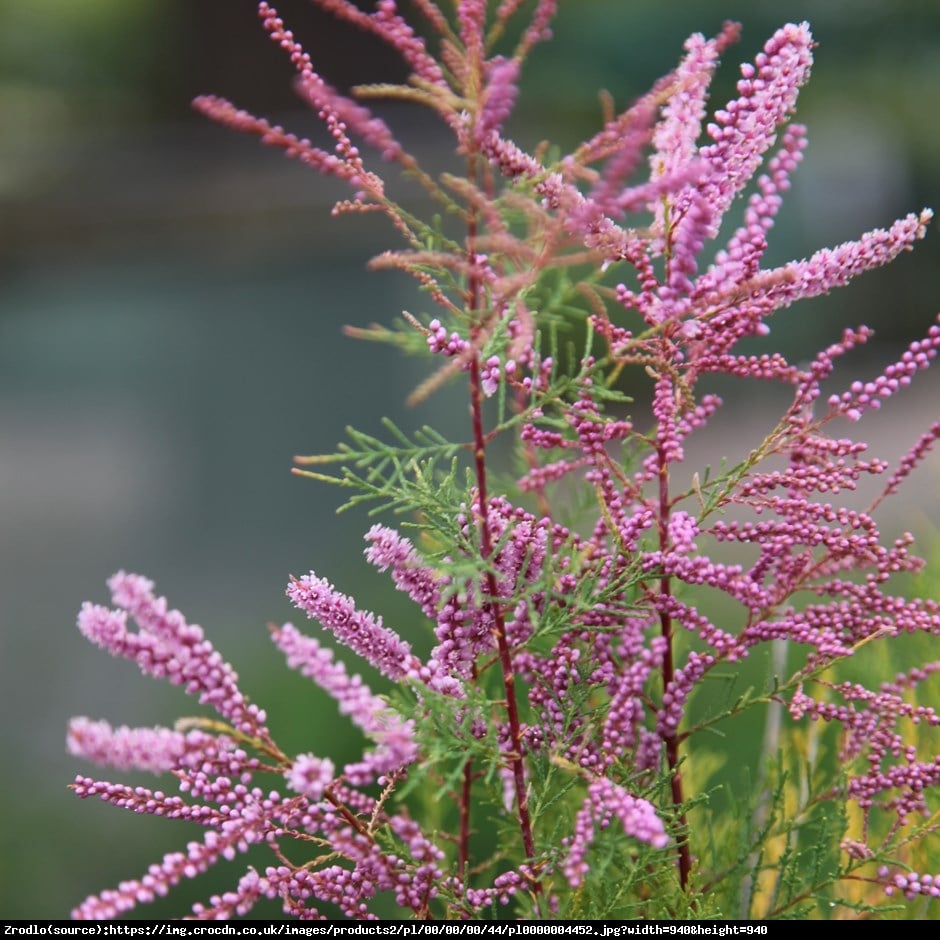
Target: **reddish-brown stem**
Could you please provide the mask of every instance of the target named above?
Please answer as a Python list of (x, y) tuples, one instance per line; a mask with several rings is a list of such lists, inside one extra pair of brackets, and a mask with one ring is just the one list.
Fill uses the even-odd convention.
[(368, 828), (332, 791), (329, 787), (324, 793), (325, 798), (337, 809), (340, 814), (355, 830), (359, 834), (367, 837), (370, 841), (374, 841), (373, 837)]
[[(528, 859), (534, 858), (535, 850), (527, 802), (522, 754), (522, 736), (515, 685), (515, 677), (502, 608), (497, 600), (498, 589), (494, 572), (488, 569), (484, 578), (493, 620), (493, 631), (504, 683), (506, 708), (511, 740), (511, 750), (508, 756), (512, 770), (524, 848)], [(493, 557), (493, 546), (486, 507), (488, 502), (486, 476), (485, 447), (482, 423), (482, 392), (480, 384), (478, 359), (474, 358), (471, 364), (471, 390), (476, 476), (480, 508), (479, 518), (482, 556), (488, 563)]]
[[(678, 864), (680, 884), (684, 891), (687, 887), (691, 871), (691, 854), (687, 834), (687, 821), (682, 807), (684, 802), (682, 781), (679, 765), (679, 736), (673, 733), (666, 736), (664, 741), (667, 761), (671, 777), (671, 795), (673, 804), (678, 814), (679, 828), (682, 834), (678, 843)], [(669, 469), (665, 450), (661, 445), (658, 449), (659, 469), (659, 482), (658, 533), (661, 552), (667, 552), (669, 545), (668, 522), (670, 510), (669, 485)], [(674, 679), (675, 665), (673, 645), (674, 641), (672, 617), (663, 609), (660, 614), (661, 634), (666, 643), (662, 667), (662, 678), (664, 692), (669, 689)], [(671, 580), (665, 573), (660, 580), (660, 594), (666, 598), (671, 594)]]
[[(528, 805), (522, 750), (522, 732), (515, 686), (515, 677), (502, 608), (498, 598), (498, 588), (494, 572), (489, 566), (493, 557), (493, 540), (487, 511), (488, 499), (486, 456), (486, 438), (483, 419), (483, 395), (481, 386), (479, 355), (475, 352), (469, 363), (472, 430), (474, 445), (474, 466), (478, 497), (481, 556), (488, 567), (484, 577), (485, 592), (489, 599), (487, 603), (493, 620), (493, 632), (503, 679), (507, 717), (511, 744), (507, 757), (512, 774), (523, 847), (527, 861), (533, 863), (535, 855), (535, 845)], [(477, 229), (476, 211), (471, 206), (467, 228), (467, 242), (471, 260), (467, 291), (467, 308), (473, 318), (481, 311), (481, 285), (475, 273), (473, 259)], [(478, 177), (476, 156), (470, 154), (467, 177), (474, 180)], [(536, 881), (533, 886), (537, 914), (540, 883)]]

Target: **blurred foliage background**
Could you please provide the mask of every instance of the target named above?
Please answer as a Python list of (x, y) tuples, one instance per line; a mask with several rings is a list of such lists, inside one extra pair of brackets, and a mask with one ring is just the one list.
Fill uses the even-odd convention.
[[(316, 117), (297, 111), (286, 57), (262, 35), (253, 0), (0, 0), (0, 686), (3, 748), (0, 766), (0, 917), (61, 918), (87, 894), (143, 873), (149, 863), (193, 837), (184, 824), (134, 817), (99, 803), (80, 803), (65, 789), (76, 772), (99, 773), (64, 754), (65, 721), (75, 713), (127, 724), (168, 724), (199, 709), (182, 692), (141, 678), (133, 665), (108, 659), (83, 642), (73, 624), (82, 599), (107, 602), (106, 577), (121, 567), (146, 573), (241, 671), (244, 689), (269, 711), (283, 747), (352, 756), (359, 744), (322, 695), (287, 669), (267, 638), (265, 622), (291, 618), (283, 590), (288, 575), (314, 568), (423, 646), (409, 607), (360, 558), (365, 517), (333, 515), (340, 494), (290, 476), (291, 455), (332, 450), (347, 423), (374, 431), (380, 416), (459, 429), (466, 411), (451, 391), (409, 412), (402, 402), (422, 374), (415, 364), (340, 335), (343, 323), (389, 322), (402, 308), (425, 309), (405, 280), (393, 274), (364, 275), (364, 262), (392, 240), (375, 218), (331, 220), (327, 210), (343, 191), (299, 165), (190, 113), (193, 95), (217, 92), (302, 134), (316, 133)], [(554, 41), (535, 50), (511, 133), (526, 145), (546, 137), (568, 148), (598, 126), (600, 87), (625, 106), (675, 63), (690, 31), (715, 32), (727, 17), (743, 21), (743, 42), (728, 53), (712, 99), (721, 104), (732, 93), (736, 70), (783, 21), (809, 19), (819, 44), (814, 76), (801, 98), (799, 118), (809, 126), (810, 146), (771, 242), (770, 261), (800, 257), (927, 205), (940, 207), (940, 5), (926, 0), (725, 0), (562, 0)], [(835, 295), (788, 311), (772, 338), (791, 355), (811, 354), (850, 325), (866, 322), (879, 330), (870, 353), (883, 363), (928, 326), (940, 303), (940, 237), (934, 231), (917, 251)], [(393, 53), (320, 14), (307, 0), (285, 0), (278, 7), (327, 79), (340, 86), (402, 77)], [(929, 376), (870, 424), (879, 456), (898, 456), (937, 413), (938, 381)], [(929, 538), (938, 519), (937, 461), (921, 471), (891, 521)], [(406, 143), (435, 167), (447, 165), (446, 144), (433, 118), (399, 106), (387, 112)], [(704, 443), (710, 458), (767, 424), (751, 387), (730, 399), (725, 430)], [(173, 913), (238, 879), (241, 859), (179, 892), (152, 912)]]

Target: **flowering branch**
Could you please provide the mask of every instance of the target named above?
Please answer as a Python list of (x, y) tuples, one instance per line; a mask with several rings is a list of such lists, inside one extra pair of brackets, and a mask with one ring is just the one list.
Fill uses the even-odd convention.
[[(270, 628), (288, 663), (325, 691), (368, 741), (361, 758), (339, 767), (324, 753), (287, 754), (203, 632), (153, 594), (151, 581), (121, 572), (110, 581), (115, 609), (85, 604), (78, 625), (89, 641), (184, 689), (218, 717), (185, 719), (175, 729), (118, 727), (81, 717), (69, 725), (70, 752), (110, 767), (175, 775), (181, 795), (77, 777), (76, 794), (201, 825), (203, 836), (133, 880), (81, 902), (76, 917), (115, 917), (257, 844), (269, 846), (272, 864), (192, 909), (194, 918), (241, 917), (268, 899), (290, 916), (376, 918), (384, 895), (404, 917), (492, 918), (505, 908), (515, 916), (583, 918), (810, 916), (836, 904), (875, 915), (889, 898), (936, 898), (940, 880), (926, 871), (940, 825), (939, 715), (928, 702), (940, 665), (923, 644), (940, 634), (940, 601), (904, 593), (899, 578), (922, 571), (909, 534), (885, 540), (875, 515), (920, 466), (940, 435), (940, 423), (921, 434), (894, 468), (841, 430), (894, 398), (937, 358), (940, 322), (875, 378), (832, 390), (834, 366), (872, 335), (860, 326), (794, 364), (778, 351), (742, 352), (744, 339), (768, 345), (772, 315), (892, 261), (926, 235), (930, 209), (799, 261), (764, 267), (769, 235), (806, 145), (807, 129), (790, 121), (812, 65), (814, 43), (808, 24), (785, 24), (741, 70), (735, 97), (708, 117), (706, 103), (713, 74), (741, 31), (729, 22), (715, 38), (693, 35), (676, 69), (569, 154), (529, 153), (505, 135), (526, 55), (549, 34), (556, 2), (458, 0), (450, 13), (431, 0), (416, 0), (413, 24), (388, 0), (368, 11), (346, 0), (315, 0), (321, 8), (392, 45), (411, 71), (406, 85), (362, 87), (346, 98), (329, 85), (270, 3), (258, 4), (263, 28), (295, 65), (299, 96), (316, 111), (333, 143), (327, 151), (209, 95), (196, 108), (351, 186), (335, 212), (377, 210), (406, 242), (372, 263), (412, 274), (435, 313), (403, 314), (400, 327), (350, 327), (349, 332), (431, 359), (436, 366), (411, 397), (416, 404), (448, 382), (464, 381), (471, 420), (453, 439), (428, 427), (410, 434), (386, 422), (391, 442), (355, 431), (335, 453), (299, 458), (296, 473), (345, 486), (349, 502), (400, 514), (416, 538), (379, 523), (368, 530), (365, 557), (414, 603), (414, 622), (395, 629), (313, 571), (287, 584), (289, 600), (374, 673), (375, 691), (317, 639), (288, 624)], [(714, 374), (788, 386), (791, 404), (742, 462), (714, 473), (686, 473), (686, 441), (705, 430), (723, 403), (700, 384)], [(452, 132), (466, 176), (429, 176), (362, 101), (376, 97), (417, 101), (432, 109)], [(737, 717), (769, 709), (770, 752), (760, 761), (734, 810), (722, 810), (705, 731), (722, 730), (738, 764)], [(391, 200), (354, 139), (416, 178), (455, 226), (423, 221)], [(885, 480), (866, 510), (845, 499), (866, 476)], [(733, 699), (729, 682), (764, 669), (770, 647), (775, 665), (752, 690)], [(627, 373), (650, 383), (648, 414), (621, 390)], [(727, 237), (728, 214), (741, 200), (744, 216)], [(274, 774), (287, 786), (287, 796), (257, 779)], [(511, 473), (500, 461), (505, 441), (516, 458)], [(402, 637), (428, 637), (421, 656)]]

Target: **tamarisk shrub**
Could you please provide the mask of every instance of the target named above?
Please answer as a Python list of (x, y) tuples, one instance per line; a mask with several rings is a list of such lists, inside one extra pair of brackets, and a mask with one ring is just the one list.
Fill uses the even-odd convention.
[[(360, 759), (340, 767), (325, 753), (287, 754), (219, 651), (140, 575), (119, 572), (109, 582), (113, 607), (85, 604), (77, 623), (88, 640), (195, 695), (216, 716), (185, 719), (175, 728), (127, 728), (76, 717), (67, 732), (72, 753), (114, 768), (174, 775), (178, 793), (76, 777), (74, 792), (134, 811), (189, 821), (193, 839), (137, 877), (79, 903), (76, 918), (112, 918), (137, 908), (218, 862), (267, 846), (266, 868), (247, 864), (230, 890), (192, 908), (198, 919), (244, 916), (263, 898), (296, 917), (793, 917), (917, 908), (940, 893), (940, 879), (923, 868), (936, 841), (938, 794), (937, 712), (925, 703), (940, 666), (929, 647), (940, 630), (940, 603), (914, 594), (908, 575), (922, 567), (908, 536), (883, 539), (875, 517), (933, 447), (940, 422), (927, 429), (895, 466), (875, 456), (850, 432), (930, 365), (940, 345), (940, 323), (873, 379), (837, 384), (833, 367), (872, 335), (863, 325), (795, 364), (778, 352), (746, 353), (744, 340), (767, 344), (772, 315), (891, 261), (925, 235), (929, 209), (781, 267), (762, 266), (770, 230), (803, 153), (806, 129), (790, 120), (815, 46), (807, 23), (784, 25), (740, 71), (736, 97), (707, 118), (706, 98), (714, 70), (740, 32), (731, 22), (714, 38), (692, 35), (676, 68), (569, 154), (525, 151), (503, 133), (526, 55), (549, 36), (555, 1), (414, 0), (412, 23), (388, 0), (368, 11), (346, 0), (316, 0), (318, 6), (395, 47), (411, 72), (406, 84), (358, 87), (352, 99), (332, 89), (270, 3), (258, 5), (263, 29), (295, 66), (297, 88), (333, 141), (328, 150), (212, 96), (197, 98), (196, 109), (350, 186), (335, 215), (372, 212), (389, 219), (401, 244), (371, 264), (412, 274), (427, 297), (429, 313), (403, 314), (397, 327), (352, 327), (349, 332), (428, 358), (434, 367), (412, 398), (418, 402), (449, 381), (466, 390), (470, 419), (452, 422), (454, 440), (428, 427), (409, 433), (388, 424), (387, 440), (354, 431), (335, 453), (299, 458), (296, 473), (345, 487), (350, 499), (400, 519), (368, 529), (365, 556), (407, 595), (428, 642), (423, 653), (318, 572), (291, 579), (286, 593), (310, 624), (273, 627), (270, 635), (288, 662), (326, 692), (369, 743)], [(706, 387), (715, 375), (785, 388), (790, 404), (741, 462), (716, 469), (683, 467), (688, 438), (705, 434), (722, 401)], [(427, 105), (452, 133), (463, 173), (430, 176), (364, 102), (378, 97)], [(427, 222), (390, 198), (376, 167), (381, 159), (419, 182), (445, 222)], [(738, 716), (766, 716), (765, 753), (746, 770)], [(650, 406), (634, 406), (619, 381), (626, 373), (650, 384)], [(367, 679), (348, 671), (327, 644), (336, 641), (358, 656)], [(849, 498), (864, 477), (880, 481), (871, 504), (857, 508)], [(504, 440), (512, 443), (511, 467), (493, 453)], [(730, 208), (744, 204), (740, 224), (722, 225)]]

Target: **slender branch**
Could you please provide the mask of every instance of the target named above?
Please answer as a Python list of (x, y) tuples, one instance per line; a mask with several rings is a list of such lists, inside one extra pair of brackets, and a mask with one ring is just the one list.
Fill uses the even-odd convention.
[[(535, 845), (528, 804), (523, 758), (522, 732), (515, 683), (515, 677), (502, 608), (498, 601), (498, 588), (494, 571), (489, 563), (494, 555), (493, 540), (488, 517), (488, 495), (486, 453), (486, 439), (483, 420), (483, 395), (481, 386), (479, 352), (475, 350), (470, 362), (470, 389), (474, 452), (474, 465), (478, 496), (481, 553), (487, 568), (484, 580), (493, 622), (493, 628), (503, 680), (511, 746), (507, 755), (511, 769), (524, 851), (528, 862), (534, 861)], [(481, 311), (481, 285), (472, 263), (468, 279), (467, 306), (471, 316)], [(477, 233), (477, 208), (471, 207), (467, 230), (468, 251), (473, 255)], [(468, 178), (475, 179), (479, 176), (476, 156), (471, 154), (468, 160)], [(537, 911), (541, 885), (537, 880), (533, 885)]]
[[(683, 810), (684, 798), (681, 773), (679, 767), (679, 736), (674, 732), (665, 737), (666, 758), (670, 772), (672, 802), (678, 814), (679, 828), (683, 834), (678, 843), (680, 884), (684, 891), (688, 886), (692, 863), (687, 831), (687, 820)], [(669, 485), (669, 467), (664, 448), (660, 446), (658, 450), (659, 472), (659, 486), (658, 531), (660, 550), (665, 553), (669, 546), (668, 522), (670, 510)], [(660, 613), (661, 634), (666, 643), (662, 667), (663, 692), (667, 692), (674, 680), (675, 669), (673, 624), (671, 616), (663, 608)], [(663, 574), (660, 583), (660, 594), (667, 597), (671, 595), (671, 580), (669, 574)]]

